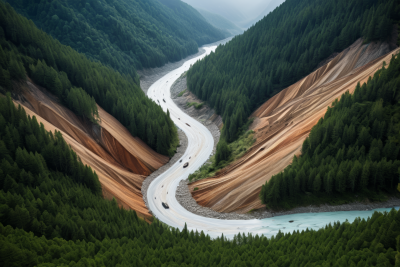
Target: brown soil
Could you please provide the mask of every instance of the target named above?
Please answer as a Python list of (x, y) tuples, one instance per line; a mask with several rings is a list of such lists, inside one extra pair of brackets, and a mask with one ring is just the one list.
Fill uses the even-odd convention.
[(77, 116), (73, 112), (61, 105), (55, 97), (29, 80), (23, 85), (15, 102), (22, 105), (29, 116), (36, 116), (38, 122), (43, 123), (47, 131), (60, 131), (66, 141), (81, 159), (83, 163), (89, 165), (97, 174), (102, 185), (104, 197), (110, 199), (115, 197), (120, 205), (128, 209), (136, 210), (141, 217), (150, 218), (151, 216), (142, 199), (141, 187), (144, 178), (168, 162), (168, 158), (155, 152), (139, 139), (130, 135), (129, 131), (108, 113), (98, 106), (99, 114), (101, 121), (99, 125), (95, 125)]
[[(262, 185), (274, 175), (278, 173), (291, 163), (293, 155), (299, 155), (302, 144), (312, 128), (325, 113), (328, 106), (337, 98), (347, 91), (352, 92), (358, 82), (363, 83), (381, 67), (384, 60), (388, 64), (393, 53), (397, 53), (399, 48), (391, 52), (390, 45), (386, 43), (372, 43), (365, 46), (361, 39), (338, 55), (328, 63), (295, 84), (287, 88), (266, 102), (252, 114), (255, 119), (251, 127), (256, 133), (257, 141), (242, 158), (225, 168), (215, 177), (198, 181), (189, 186), (193, 196), (200, 205), (209, 207), (218, 212), (236, 212), (245, 213), (253, 209), (258, 209), (263, 207), (258, 196)], [(198, 190), (192, 191), (197, 186)]]

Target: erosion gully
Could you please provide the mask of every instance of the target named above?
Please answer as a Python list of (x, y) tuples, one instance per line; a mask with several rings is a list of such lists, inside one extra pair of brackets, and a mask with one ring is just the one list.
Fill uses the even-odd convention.
[[(330, 223), (339, 221), (343, 222), (347, 220), (351, 222), (357, 217), (366, 218), (370, 217), (374, 211), (389, 211), (389, 208), (359, 211), (346, 211), (315, 213), (304, 213), (280, 216), (258, 220), (225, 220), (203, 217), (189, 212), (179, 204), (174, 196), (180, 181), (185, 179), (203, 165), (210, 158), (214, 144), (213, 136), (204, 125), (189, 116), (174, 104), (171, 98), (170, 91), (172, 84), (198, 60), (216, 50), (217, 46), (206, 46), (204, 54), (186, 61), (183, 65), (173, 70), (152, 84), (146, 94), (162, 107), (165, 112), (169, 110), (171, 118), (176, 125), (185, 133), (188, 139), (188, 147), (181, 159), (151, 182), (147, 192), (147, 200), (148, 206), (156, 218), (171, 226), (182, 230), (186, 222), (188, 230), (201, 231), (213, 238), (223, 235), (229, 239), (239, 233), (250, 233), (269, 237), (277, 234), (279, 230), (283, 232), (293, 232), (294, 230), (319, 229)], [(169, 204), (169, 210), (163, 207), (162, 202)], [(186, 162), (190, 165), (186, 168), (182, 168)]]

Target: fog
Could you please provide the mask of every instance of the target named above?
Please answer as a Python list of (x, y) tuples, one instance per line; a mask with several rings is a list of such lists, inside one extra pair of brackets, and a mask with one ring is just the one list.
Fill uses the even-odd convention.
[(203, 9), (209, 12), (217, 14), (229, 20), (237, 25), (241, 27), (246, 28), (260, 19), (261, 19), (276, 7), (280, 5), (285, 0), (181, 0), (187, 3), (193, 7)]

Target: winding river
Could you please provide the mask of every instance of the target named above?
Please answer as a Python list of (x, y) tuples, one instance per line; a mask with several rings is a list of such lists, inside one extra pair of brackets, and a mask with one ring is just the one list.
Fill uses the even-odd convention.
[[(236, 234), (240, 232), (263, 235), (269, 237), (276, 234), (280, 230), (283, 232), (293, 232), (294, 230), (319, 229), (327, 224), (338, 221), (343, 222), (347, 220), (351, 222), (357, 217), (366, 218), (372, 215), (375, 210), (363, 211), (352, 211), (296, 214), (281, 216), (259, 220), (223, 220), (203, 217), (192, 213), (183, 208), (175, 198), (175, 192), (180, 181), (187, 178), (189, 174), (197, 170), (202, 164), (206, 162), (212, 153), (214, 142), (212, 135), (204, 125), (189, 116), (176, 106), (170, 97), (170, 88), (173, 83), (198, 60), (206, 56), (216, 49), (217, 46), (203, 47), (207, 52), (200, 56), (187, 61), (180, 67), (172, 71), (151, 85), (147, 92), (148, 96), (161, 106), (165, 112), (169, 109), (171, 118), (178, 127), (184, 131), (188, 138), (188, 147), (181, 159), (165, 172), (155, 179), (150, 185), (147, 192), (148, 202), (147, 202), (150, 209), (157, 218), (168, 225), (182, 229), (186, 222), (189, 230), (195, 230), (202, 231), (214, 238), (223, 235), (230, 239)], [(162, 206), (162, 202), (167, 202), (170, 208), (166, 209)], [(190, 164), (187, 168), (183, 168), (183, 164), (187, 162)], [(377, 211), (390, 211), (389, 207), (388, 209), (377, 209)]]

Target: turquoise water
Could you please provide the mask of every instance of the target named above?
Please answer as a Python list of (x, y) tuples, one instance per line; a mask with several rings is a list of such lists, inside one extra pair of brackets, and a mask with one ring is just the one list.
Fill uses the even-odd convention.
[[(342, 223), (347, 220), (351, 223), (358, 217), (367, 219), (367, 218), (372, 216), (375, 211), (382, 212), (389, 211), (393, 208), (383, 208), (379, 209), (364, 211), (344, 211), (334, 212), (312, 213), (306, 213), (287, 215), (268, 218), (261, 220), (262, 226), (255, 231), (263, 234), (269, 237), (277, 234), (279, 230), (285, 233), (291, 232), (299, 230), (301, 232), (302, 230), (311, 229), (317, 230), (326, 226), (327, 224), (336, 222), (338, 221)], [(399, 210), (399, 207), (395, 207), (396, 210)], [(292, 220), (294, 221), (292, 223), (288, 222)]]

